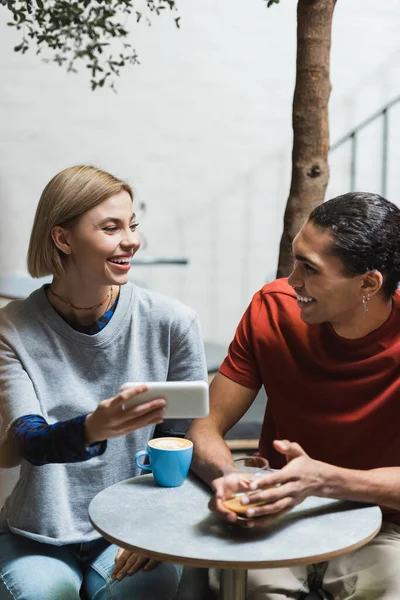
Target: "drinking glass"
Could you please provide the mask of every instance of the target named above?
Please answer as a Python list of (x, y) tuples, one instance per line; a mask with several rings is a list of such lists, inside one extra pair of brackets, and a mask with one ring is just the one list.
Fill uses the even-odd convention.
[[(225, 507), (243, 517), (248, 509), (263, 504), (262, 500), (251, 504), (251, 496), (259, 491), (259, 489), (254, 490), (250, 489), (250, 485), (256, 480), (270, 471), (269, 464), (265, 458), (256, 456), (235, 459), (233, 464), (225, 466), (223, 477), (223, 503)], [(248, 496), (250, 500), (249, 504), (242, 504), (241, 500), (244, 496)]]

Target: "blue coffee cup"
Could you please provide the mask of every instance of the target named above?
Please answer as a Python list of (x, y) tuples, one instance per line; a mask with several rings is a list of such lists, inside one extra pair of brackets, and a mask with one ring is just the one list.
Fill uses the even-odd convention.
[[(147, 450), (138, 452), (135, 456), (135, 462), (138, 467), (144, 470), (152, 471), (155, 480), (158, 485), (165, 487), (177, 487), (182, 485), (186, 477), (189, 470), (193, 453), (193, 445), (191, 441), (186, 439), (169, 437), (152, 439), (148, 443)], [(145, 456), (148, 457), (149, 465), (140, 463), (140, 459)]]

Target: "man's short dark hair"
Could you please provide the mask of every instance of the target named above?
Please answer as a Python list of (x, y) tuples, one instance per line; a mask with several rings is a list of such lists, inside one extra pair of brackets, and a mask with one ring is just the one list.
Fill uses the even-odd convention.
[(331, 254), (340, 258), (345, 268), (345, 273), (348, 277), (359, 275), (375, 270), (380, 272), (384, 279), (382, 290), (387, 297), (391, 297), (397, 289), (400, 279), (400, 209), (394, 204), (378, 194), (359, 192), (355, 192), (338, 196), (316, 207), (309, 216), (309, 221), (323, 229), (328, 229), (332, 238)]

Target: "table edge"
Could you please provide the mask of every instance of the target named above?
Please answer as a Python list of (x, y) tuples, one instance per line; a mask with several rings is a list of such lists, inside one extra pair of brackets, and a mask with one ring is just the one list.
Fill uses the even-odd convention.
[(275, 561), (274, 560), (257, 562), (223, 561), (208, 559), (193, 559), (176, 555), (160, 553), (148, 550), (144, 548), (124, 543), (109, 535), (96, 525), (89, 516), (90, 521), (94, 528), (106, 539), (112, 543), (122, 548), (127, 549), (147, 557), (164, 562), (173, 563), (188, 566), (212, 568), (219, 568), (235, 570), (253, 569), (274, 568), (305, 565), (327, 561), (342, 555), (356, 550), (364, 546), (373, 539), (380, 531), (382, 524), (382, 513), (381, 520), (376, 530), (365, 538), (351, 545), (341, 549), (326, 553), (306, 556), (296, 559), (286, 559)]

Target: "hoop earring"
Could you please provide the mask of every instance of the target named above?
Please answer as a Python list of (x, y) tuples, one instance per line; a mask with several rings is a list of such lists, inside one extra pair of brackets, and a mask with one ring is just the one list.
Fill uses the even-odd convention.
[(362, 296), (363, 310), (363, 316), (365, 320), (368, 311), (368, 307), (367, 304), (369, 300), (370, 299), (368, 294)]

